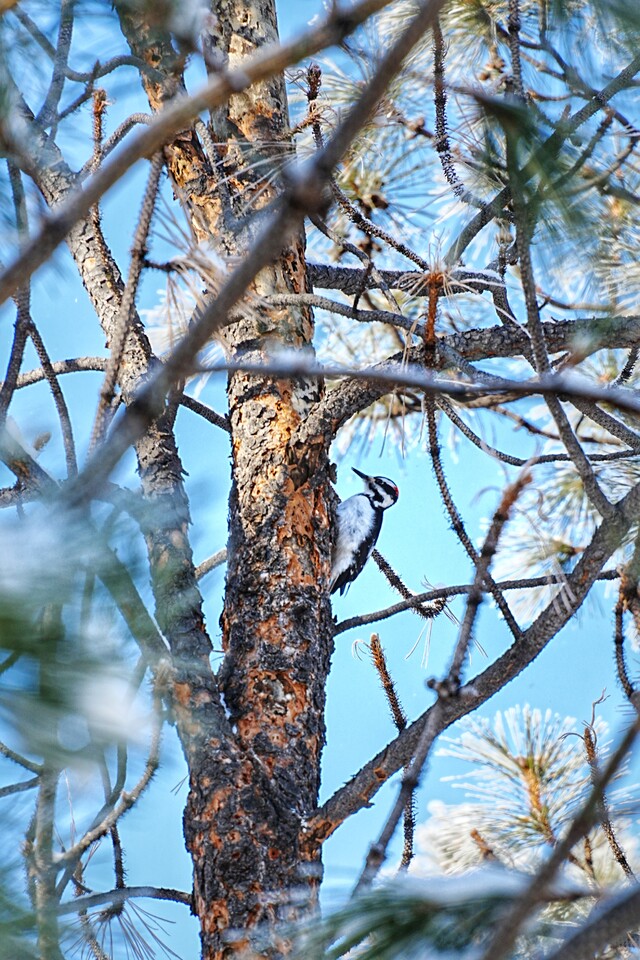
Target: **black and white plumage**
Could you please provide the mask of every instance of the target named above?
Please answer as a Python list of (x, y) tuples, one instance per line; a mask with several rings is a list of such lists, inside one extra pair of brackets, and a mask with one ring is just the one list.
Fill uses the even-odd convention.
[(363, 569), (375, 546), (381, 529), (384, 510), (396, 503), (399, 495), (398, 487), (386, 477), (371, 477), (352, 467), (355, 473), (365, 481), (365, 490), (343, 501), (337, 508), (337, 518), (338, 532), (332, 555), (332, 575), (330, 589), (332, 594), (338, 590), (343, 594), (350, 583), (354, 581)]

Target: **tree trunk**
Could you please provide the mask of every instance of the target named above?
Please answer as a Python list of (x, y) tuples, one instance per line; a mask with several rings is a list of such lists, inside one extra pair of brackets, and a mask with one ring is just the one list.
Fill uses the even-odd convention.
[[(264, 774), (260, 781), (242, 776), (231, 791), (220, 758), (210, 757), (193, 784), (185, 821), (187, 840), (194, 857), (196, 909), (202, 920), (203, 956), (210, 960), (230, 955), (252, 939), (248, 928), (290, 918), (309, 902), (320, 871), (319, 847), (301, 850), (301, 826), (317, 805), (321, 751), (324, 741), (325, 686), (332, 647), (328, 591), (330, 532), (326, 455), (310, 444), (300, 457), (290, 449), (290, 438), (319, 394), (315, 385), (238, 373), (230, 377), (228, 387), (232, 450), (232, 483), (225, 605), (222, 620), (225, 659), (219, 680), (241, 749)], [(220, 154), (232, 216), (265, 208), (278, 193), (282, 168), (292, 159), (284, 81), (279, 77), (232, 98), (226, 109), (212, 117), (213, 141), (223, 145)], [(306, 310), (253, 308), (228, 329), (225, 340), (231, 353), (263, 362), (274, 345), (310, 351), (314, 325)], [(216, 48), (225, 51), (233, 67), (260, 44), (277, 39), (275, 8), (271, 0), (214, 4), (217, 17)], [(276, 263), (258, 276), (254, 291), (258, 295), (306, 290), (303, 235), (293, 238)], [(221, 251), (244, 256), (252, 229), (234, 234), (221, 209), (216, 239)], [(239, 939), (225, 946), (224, 930), (235, 930)]]
[[(185, 838), (194, 862), (194, 907), (201, 921), (203, 959), (212, 960), (236, 955), (250, 944), (264, 954), (278, 957), (285, 947), (279, 942), (264, 947), (265, 926), (293, 918), (313, 900), (321, 868), (319, 843), (302, 847), (303, 822), (317, 807), (321, 751), (324, 741), (325, 686), (332, 647), (331, 615), (328, 594), (331, 541), (331, 503), (326, 446), (321, 437), (294, 449), (289, 441), (320, 394), (317, 384), (237, 373), (230, 377), (228, 391), (231, 430), (232, 478), (226, 593), (222, 624), (225, 658), (218, 680), (232, 726), (228, 737), (213, 733), (203, 740), (199, 723), (195, 751), (181, 732), (190, 767), (191, 790), (184, 818)], [(212, 242), (221, 258), (245, 256), (263, 210), (277, 197), (285, 168), (292, 159), (284, 78), (275, 78), (234, 97), (212, 116), (208, 156), (193, 131), (187, 131), (164, 149), (175, 190), (188, 209), (195, 238)], [(308, 309), (256, 307), (263, 295), (306, 290), (303, 233), (292, 238), (274, 264), (259, 275), (252, 290), (254, 300), (225, 332), (225, 345), (230, 355), (264, 362), (274, 347), (311, 351), (313, 321)], [(237, 66), (260, 45), (278, 40), (273, 0), (214, 1), (206, 45), (220, 65)], [(178, 62), (171, 44), (122, 8), (121, 24), (134, 53), (165, 73), (166, 84), (144, 80), (151, 105), (155, 110), (180, 87), (174, 71)]]

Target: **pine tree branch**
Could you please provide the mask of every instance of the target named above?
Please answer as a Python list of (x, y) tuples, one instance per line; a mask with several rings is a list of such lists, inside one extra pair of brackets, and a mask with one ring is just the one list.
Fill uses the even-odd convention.
[(580, 607), (603, 568), (637, 518), (640, 507), (640, 485), (633, 488), (617, 506), (614, 517), (602, 523), (583, 552), (575, 568), (539, 616), (514, 644), (492, 664), (462, 687), (458, 696), (435, 704), (366, 764), (309, 819), (308, 833), (313, 837), (327, 838), (351, 815), (366, 806), (384, 783), (410, 760), (428, 720), (433, 731), (433, 712), (437, 710), (437, 735), (459, 719), (476, 709), (517, 676), (532, 662)]
[(113, 905), (125, 902), (130, 899), (144, 898), (173, 901), (191, 907), (192, 901), (192, 893), (171, 888), (142, 885), (138, 886), (119, 888), (109, 891), (87, 894), (67, 903), (60, 904), (57, 909), (58, 917), (88, 910), (107, 904)]
[[(472, 590), (474, 584), (466, 584), (436, 588), (413, 596), (409, 599), (397, 603), (381, 610), (352, 617), (339, 622), (335, 625), (334, 636), (354, 628), (383, 620), (410, 609), (422, 603), (467, 594)], [(498, 581), (497, 585), (500, 591), (530, 589), (561, 584), (565, 582), (567, 576), (563, 575), (551, 575), (515, 580)], [(596, 580), (612, 580), (621, 576), (617, 570), (610, 570), (599, 574)], [(483, 587), (483, 592), (488, 592), (488, 587)]]
[[(369, 645), (372, 661), (377, 672), (386, 697), (394, 724), (399, 732), (407, 728), (407, 716), (399, 700), (395, 685), (389, 671), (384, 652), (378, 634), (372, 634)], [(415, 795), (411, 794), (406, 804), (404, 812), (404, 838), (403, 851), (399, 870), (406, 870), (414, 856), (413, 846), (415, 827)]]
[(544, 960), (591, 960), (595, 956), (603, 955), (606, 948), (618, 944), (630, 934), (637, 931), (640, 906), (640, 889), (634, 887), (631, 891), (617, 896), (600, 904), (598, 908), (573, 936), (569, 936), (557, 949), (545, 955)]
[[(636, 877), (616, 836), (610, 816), (606, 797), (606, 793), (603, 788), (599, 805), (599, 819), (604, 833), (613, 855), (628, 880), (635, 881)], [(587, 758), (591, 771), (591, 776), (593, 787), (597, 785), (601, 777), (599, 766), (595, 733), (591, 725), (586, 725), (583, 736)]]
[(24, 792), (39, 786), (40, 782), (40, 777), (38, 776), (28, 780), (0, 787), (0, 799), (17, 793)]
[[(82, 191), (74, 191), (58, 209), (46, 217), (41, 227), (18, 257), (0, 274), (0, 305), (45, 262), (64, 239), (72, 226), (87, 215), (92, 206), (141, 158), (151, 156), (176, 133), (188, 127), (200, 113), (225, 103), (229, 96), (246, 89), (254, 83), (282, 72), (288, 67), (330, 46), (340, 43), (373, 14), (387, 6), (390, 0), (361, 0), (347, 11), (341, 9), (339, 15), (332, 14), (321, 24), (291, 42), (267, 47), (243, 61), (242, 69), (220, 71), (199, 91), (191, 96), (174, 100), (141, 132), (122, 145), (115, 155), (84, 183)], [(335, 146), (332, 154), (326, 157), (328, 169), (332, 169), (346, 147), (346, 142)], [(380, 73), (381, 84), (387, 81)]]
[[(541, 164), (548, 164), (557, 154), (565, 140), (608, 103), (610, 99), (627, 86), (640, 69), (640, 55), (634, 58), (629, 64), (600, 91), (595, 91), (590, 101), (566, 120), (562, 121), (554, 132), (540, 146), (519, 172), (520, 182), (524, 184), (539, 170)], [(481, 230), (496, 216), (504, 216), (504, 208), (511, 198), (511, 190), (508, 185), (498, 192), (463, 229), (443, 258), (445, 263), (450, 266), (457, 263), (465, 250)]]
[(588, 831), (596, 819), (605, 789), (627, 757), (640, 731), (640, 715), (637, 715), (625, 732), (620, 742), (609, 758), (602, 772), (595, 781), (587, 799), (573, 820), (568, 830), (503, 919), (497, 927), (488, 947), (482, 956), (482, 960), (501, 960), (510, 954), (522, 926), (548, 894), (550, 885), (572, 849)]
[[(356, 295), (366, 289), (380, 289), (381, 281), (391, 289), (401, 290), (417, 297), (428, 297), (429, 293), (428, 274), (422, 271), (378, 270), (379, 278), (369, 270), (309, 262), (307, 266), (307, 276), (312, 287), (339, 290), (347, 294)], [(480, 293), (504, 287), (504, 282), (495, 271), (470, 270), (457, 267), (445, 276), (445, 284), (437, 291), (440, 297), (473, 292)]]
[[(596, 403), (609, 403), (636, 415), (640, 413), (640, 404), (630, 391), (622, 391), (618, 388), (602, 388), (585, 380), (563, 374), (548, 374), (533, 380), (519, 381), (485, 377), (478, 383), (447, 380), (420, 369), (424, 362), (424, 347), (420, 345), (394, 355), (384, 361), (364, 370), (357, 370), (347, 367), (313, 365), (302, 362), (285, 364), (271, 361), (267, 368), (274, 373), (329, 377), (343, 377), (347, 380), (325, 396), (300, 426), (292, 438), (292, 444), (299, 445), (320, 434), (333, 437), (345, 422), (391, 391), (389, 385), (419, 388), (429, 395), (445, 394), (465, 402), (493, 393), (501, 396), (508, 390), (513, 398), (538, 393), (545, 394), (549, 392)], [(501, 332), (505, 328), (490, 328)]]
[(223, 548), (201, 563), (196, 568), (196, 579), (199, 580), (214, 569), (226, 562), (227, 556), (227, 548)]

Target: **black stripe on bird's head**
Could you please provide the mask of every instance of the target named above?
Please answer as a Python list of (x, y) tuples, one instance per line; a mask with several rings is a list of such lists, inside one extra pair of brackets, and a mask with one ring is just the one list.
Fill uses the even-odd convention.
[(396, 485), (389, 478), (383, 477), (373, 477), (367, 475), (355, 468), (352, 468), (353, 472), (357, 475), (364, 481), (366, 490), (365, 491), (373, 506), (380, 508), (384, 510), (396, 503), (399, 496), (399, 491)]

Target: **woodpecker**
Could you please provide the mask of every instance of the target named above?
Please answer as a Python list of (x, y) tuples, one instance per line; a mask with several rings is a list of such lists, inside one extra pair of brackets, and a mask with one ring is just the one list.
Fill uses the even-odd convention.
[(352, 469), (365, 483), (365, 491), (355, 495), (342, 502), (337, 509), (338, 532), (332, 555), (332, 576), (330, 590), (332, 594), (339, 589), (342, 596), (349, 584), (355, 580), (361, 572), (375, 547), (381, 528), (384, 510), (396, 503), (399, 495), (398, 487), (386, 477), (370, 477), (353, 467)]

